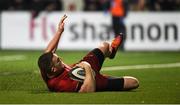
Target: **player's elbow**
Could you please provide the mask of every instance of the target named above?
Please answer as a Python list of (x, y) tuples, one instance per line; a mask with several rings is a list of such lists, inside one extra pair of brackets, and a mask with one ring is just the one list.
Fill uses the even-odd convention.
[(96, 88), (95, 82), (93, 80), (91, 81), (86, 78), (88, 80), (85, 80), (79, 91), (79, 92), (84, 93), (86, 93), (95, 92)]
[(79, 93), (91, 93), (96, 91), (94, 90), (88, 90), (84, 89), (84, 90), (79, 91)]
[(95, 88), (91, 87), (90, 89), (88, 86), (82, 86), (80, 90), (78, 91), (81, 93), (90, 93), (95, 92)]

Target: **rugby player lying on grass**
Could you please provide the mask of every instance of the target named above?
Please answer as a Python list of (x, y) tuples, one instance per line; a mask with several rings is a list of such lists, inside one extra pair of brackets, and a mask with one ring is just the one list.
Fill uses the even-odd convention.
[[(101, 74), (100, 73), (101, 68), (105, 58), (108, 58), (113, 59), (119, 47), (123, 40), (123, 35), (121, 34), (116, 37), (111, 43), (107, 42), (102, 42), (100, 46), (91, 51), (81, 60), (73, 66), (69, 66), (66, 64), (57, 56), (56, 51), (59, 41), (64, 30), (64, 21), (67, 17), (68, 16), (64, 15), (59, 23), (58, 28), (54, 36), (48, 45), (43, 54), (39, 57), (38, 61), (38, 65), (40, 69), (41, 73), (43, 79), (47, 85), (47, 86), (50, 91), (59, 92), (86, 92), (107, 91), (118, 91), (129, 90), (137, 88), (139, 85), (139, 83), (137, 79), (133, 77), (127, 76), (121, 77), (117, 77), (105, 76)], [(85, 69), (85, 78), (83, 82), (81, 82), (71, 79), (68, 73), (75, 66), (81, 67), (81, 68)], [(95, 73), (92, 72), (94, 71)]]

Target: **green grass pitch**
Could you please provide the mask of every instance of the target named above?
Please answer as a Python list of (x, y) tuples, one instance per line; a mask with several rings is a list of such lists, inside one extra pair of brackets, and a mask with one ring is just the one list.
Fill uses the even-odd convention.
[[(0, 51), (0, 104), (127, 104), (125, 103), (132, 104), (139, 104), (143, 103), (148, 104), (180, 104), (180, 67), (161, 68), (157, 68), (141, 69), (140, 70), (134, 69), (126, 70), (106, 71), (102, 71), (102, 73), (115, 76), (121, 76), (128, 75), (133, 76), (138, 78), (140, 82), (140, 86), (137, 90), (122, 92), (107, 92), (85, 93), (53, 93), (48, 91), (39, 73), (39, 70), (37, 66), (37, 60), (41, 52), (39, 51)], [(118, 52), (116, 58), (112, 60), (107, 59), (104, 63), (104, 67), (113, 66), (143, 65), (144, 64), (162, 64), (175, 63), (180, 62), (180, 52)], [(63, 51), (57, 53), (67, 64), (71, 64), (76, 62), (80, 60), (87, 52), (79, 51)]]

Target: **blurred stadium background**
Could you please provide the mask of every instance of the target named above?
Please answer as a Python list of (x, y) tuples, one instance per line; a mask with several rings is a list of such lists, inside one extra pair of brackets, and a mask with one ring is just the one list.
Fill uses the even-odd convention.
[(76, 62), (80, 59), (90, 50), (98, 45), (102, 41), (110, 41), (114, 36), (111, 19), (111, 14), (108, 10), (107, 5), (108, 0), (0, 0), (0, 104), (21, 104), (37, 104), (41, 103), (52, 104), (65, 104), (69, 103), (74, 104), (126, 104), (124, 103), (133, 104), (180, 104), (180, 90), (180, 32), (180, 0), (125, 0), (127, 8), (127, 14), (123, 21), (126, 27), (126, 40), (123, 48), (118, 52), (117, 57), (113, 60), (107, 60), (104, 64), (102, 73), (108, 74), (116, 76), (131, 75), (137, 77), (140, 81), (140, 87), (136, 90), (128, 92), (104, 92), (83, 94), (71, 93), (49, 93), (41, 78), (37, 65), (37, 59), (52, 37), (56, 30), (60, 18), (63, 14), (67, 14), (68, 18), (66, 21), (65, 29), (62, 38), (58, 47), (59, 51), (58, 53), (66, 63), (71, 64)]

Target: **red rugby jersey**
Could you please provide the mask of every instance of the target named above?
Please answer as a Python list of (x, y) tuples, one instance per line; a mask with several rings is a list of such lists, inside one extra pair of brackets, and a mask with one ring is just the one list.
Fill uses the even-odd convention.
[[(77, 92), (80, 88), (82, 84), (82, 83), (79, 82), (71, 79), (70, 78), (68, 74), (69, 70), (70, 70), (73, 68), (69, 66), (64, 64), (64, 71), (58, 76), (51, 79), (49, 79), (43, 70), (41, 70), (41, 74), (48, 87), (50, 91), (61, 92)], [(104, 76), (99, 73), (99, 72), (100, 71), (96, 72), (96, 77), (95, 75), (96, 81), (96, 91), (102, 91), (107, 87), (108, 81), (108, 76)]]
[(66, 65), (64, 65), (64, 70), (60, 75), (50, 79), (46, 78), (48, 77), (44, 75), (43, 77), (43, 73), (44, 74), (41, 69), (42, 76), (46, 83), (48, 88), (49, 88), (50, 91), (63, 92), (74, 92), (78, 91), (78, 86), (79, 82), (71, 79), (70, 78), (68, 74), (69, 70), (72, 69), (70, 66)]

